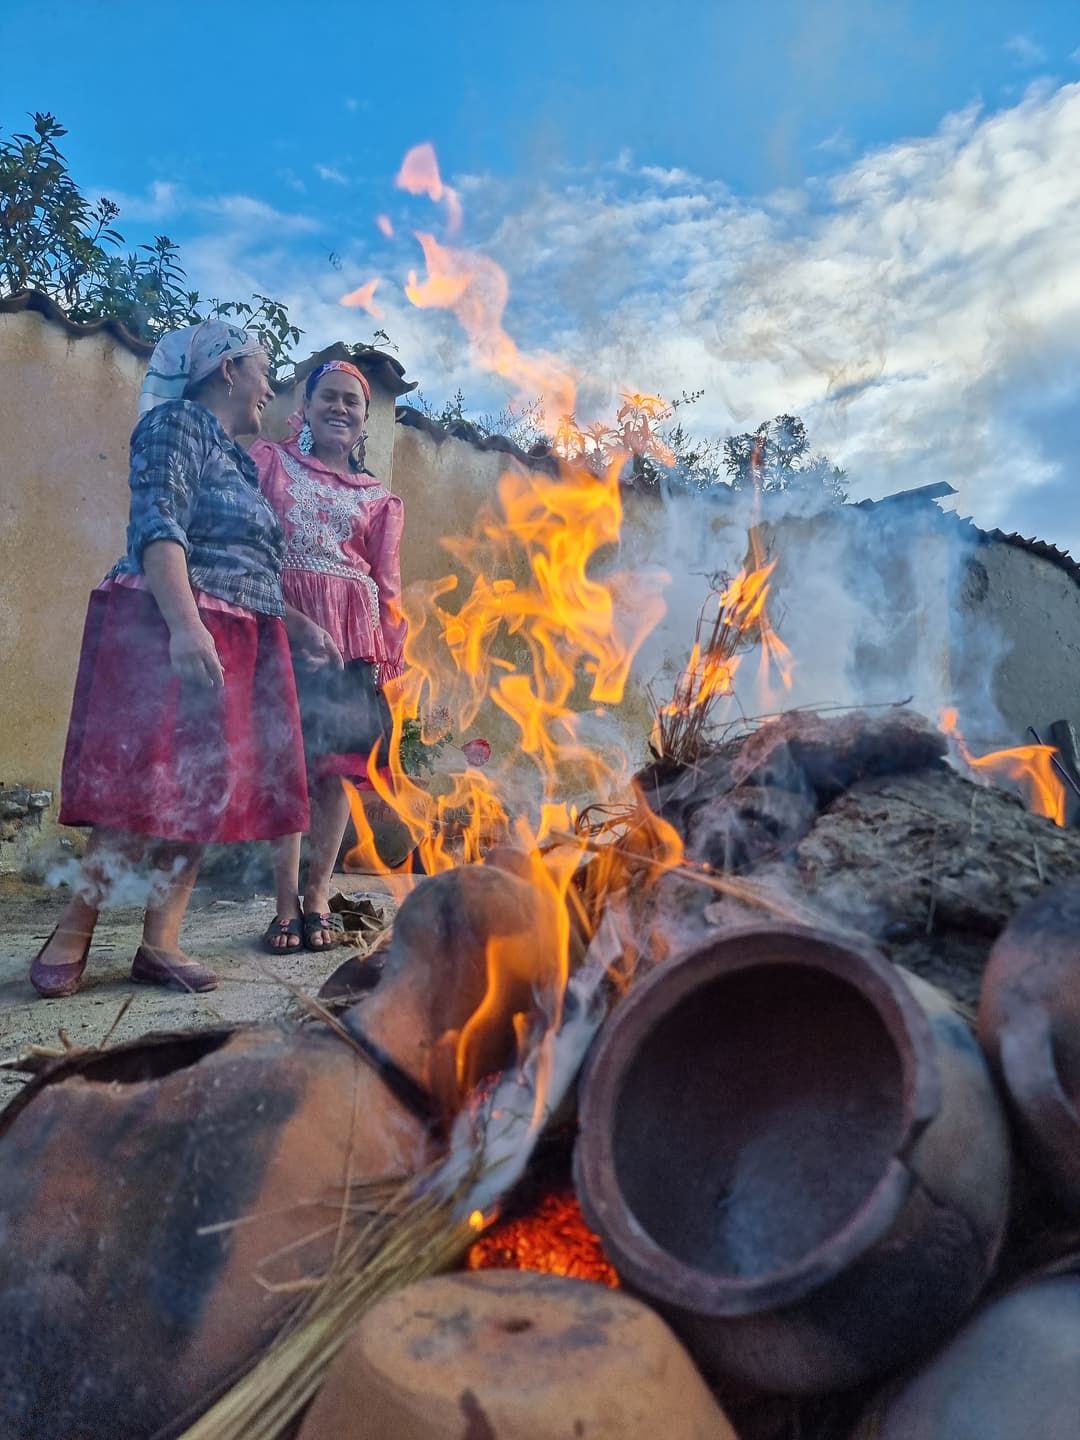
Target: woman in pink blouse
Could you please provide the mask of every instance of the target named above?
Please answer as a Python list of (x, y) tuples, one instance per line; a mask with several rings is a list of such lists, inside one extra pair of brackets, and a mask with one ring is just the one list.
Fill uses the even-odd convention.
[(329, 885), (348, 819), (348, 802), (341, 780), (346, 776), (361, 789), (371, 789), (367, 765), (374, 744), (380, 744), (376, 764), (386, 766), (391, 719), (382, 686), (402, 671), (406, 624), (400, 610), (400, 549), (404, 504), (364, 469), (364, 445), (370, 390), (360, 370), (347, 362), (331, 361), (313, 369), (305, 384), (302, 421), (298, 433), (281, 445), (259, 440), (251, 446), (262, 491), (278, 515), (286, 535), (281, 581), (286, 604), (302, 614), (312, 628), (294, 653), (307, 658), (320, 647), (331, 663), (317, 667), (298, 659), (296, 677), (311, 797), (310, 852), (302, 909), (298, 895), (300, 835), (289, 836), (274, 845), (277, 912), (264, 938), (267, 948), (277, 953), (304, 945), (316, 951), (334, 943), (343, 924), (329, 909)]

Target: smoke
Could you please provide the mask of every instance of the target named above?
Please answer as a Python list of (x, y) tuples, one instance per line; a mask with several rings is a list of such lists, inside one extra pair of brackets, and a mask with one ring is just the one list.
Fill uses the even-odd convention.
[(748, 533), (755, 523), (768, 560), (775, 562), (767, 605), (767, 616), (793, 656), (791, 689), (784, 689), (775, 675), (763, 683), (758, 646), (745, 653), (735, 677), (735, 697), (713, 711), (719, 724), (793, 707), (872, 706), (906, 702), (935, 721), (946, 704), (956, 705), (969, 733), (1001, 738), (1005, 730), (993, 695), (993, 677), (1007, 644), (996, 624), (969, 602), (979, 533), (945, 517), (929, 501), (894, 501), (872, 507), (820, 505), (820, 500), (795, 494), (769, 495), (757, 514), (750, 497), (719, 491), (698, 496), (672, 495), (661, 502), (628, 503), (621, 562), (635, 565), (664, 564), (672, 578), (665, 592), (667, 614), (643, 646), (633, 673), (638, 685), (667, 700), (692, 647), (698, 616), (718, 576), (732, 576), (751, 559)]
[(184, 870), (184, 860), (178, 857), (169, 865), (158, 868), (143, 862), (134, 862), (122, 853), (99, 848), (95, 851), (92, 877), (88, 875), (81, 861), (70, 856), (49, 868), (44, 883), (51, 888), (69, 887), (76, 896), (97, 909), (132, 907), (143, 909), (159, 907), (164, 901), (171, 885)]

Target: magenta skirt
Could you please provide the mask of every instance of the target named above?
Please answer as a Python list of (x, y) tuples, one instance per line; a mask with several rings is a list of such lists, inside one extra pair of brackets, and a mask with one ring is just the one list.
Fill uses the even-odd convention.
[(265, 615), (200, 609), (200, 617), (213, 637), (227, 678), (222, 690), (182, 685), (169, 666), (169, 632), (151, 593), (115, 585), (95, 591), (90, 598), (62, 773), (60, 823), (67, 825), (96, 825), (191, 844), (271, 839), (308, 829), (309, 813), (302, 738), (289, 645), (282, 620)]

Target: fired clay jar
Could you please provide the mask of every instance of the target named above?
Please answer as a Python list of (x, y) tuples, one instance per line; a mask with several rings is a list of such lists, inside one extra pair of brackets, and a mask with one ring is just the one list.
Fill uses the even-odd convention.
[(362, 1320), (332, 1367), (303, 1424), (298, 1440), (571, 1440), (734, 1440), (734, 1433), (684, 1351), (666, 1325), (643, 1304), (597, 1284), (548, 1275), (500, 1270), (439, 1277), (391, 1294)]
[(978, 1019), (978, 1036), (1008, 1095), (1026, 1154), (1051, 1184), (1061, 1201), (1075, 1213), (1080, 1212), (1080, 886), (1074, 883), (1049, 889), (1016, 913), (995, 942), (983, 976)]
[[(0, 1117), (0, 1435), (26, 1440), (146, 1440), (198, 1413), (272, 1339), (297, 1295), (286, 1286), (323, 1271), (338, 1234), (343, 1196), (349, 1183), (410, 1174), (435, 1159), (442, 1145), (347, 1041), (320, 1024), (284, 1023), (151, 1037), (103, 1052), (74, 1054), (28, 1085)], [(423, 881), (402, 908), (378, 990), (340, 1018), (382, 1046), (410, 1077), (436, 1091), (449, 1114), (455, 1103), (453, 1034), (482, 1002), (487, 988), (486, 951), (491, 932), (535, 937), (542, 929), (534, 890), (508, 874), (473, 866)], [(512, 1020), (491, 1041), (512, 1054)]]
[(981, 1308), (937, 1355), (903, 1386), (873, 1406), (853, 1440), (1072, 1440), (1080, 1431), (1080, 1272), (1074, 1259), (1072, 1271), (1062, 1268), (1022, 1285)]
[(977, 1297), (993, 1267), (1006, 1219), (1010, 1167), (1006, 1124), (983, 1057), (965, 1025), (937, 991), (894, 967), (874, 951), (799, 927), (765, 925), (737, 929), (655, 970), (620, 1003), (600, 1033), (585, 1085), (574, 1175), (583, 1209), (624, 1282), (665, 1314), (707, 1377), (777, 1394), (808, 1395), (850, 1386), (899, 1367), (947, 1337)]

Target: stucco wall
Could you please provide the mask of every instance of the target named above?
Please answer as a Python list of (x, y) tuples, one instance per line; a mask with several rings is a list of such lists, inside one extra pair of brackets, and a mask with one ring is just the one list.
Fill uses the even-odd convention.
[(0, 781), (56, 789), (88, 595), (123, 550), (128, 505), (127, 450), (145, 362), (104, 333), (73, 337), (35, 312), (0, 314), (0, 682), (3, 690), (3, 721), (0, 725)]
[(1044, 737), (1051, 722), (1065, 718), (1080, 726), (1080, 587), (1070, 575), (1036, 555), (1015, 546), (997, 543), (981, 545), (970, 554), (961, 597), (969, 631), (976, 625), (997, 637), (996, 651), (988, 656), (973, 648), (971, 656), (957, 655), (957, 677), (977, 684), (981, 666), (993, 665), (993, 695), (1005, 725), (1006, 744), (1027, 743), (1026, 727), (1033, 725)]

